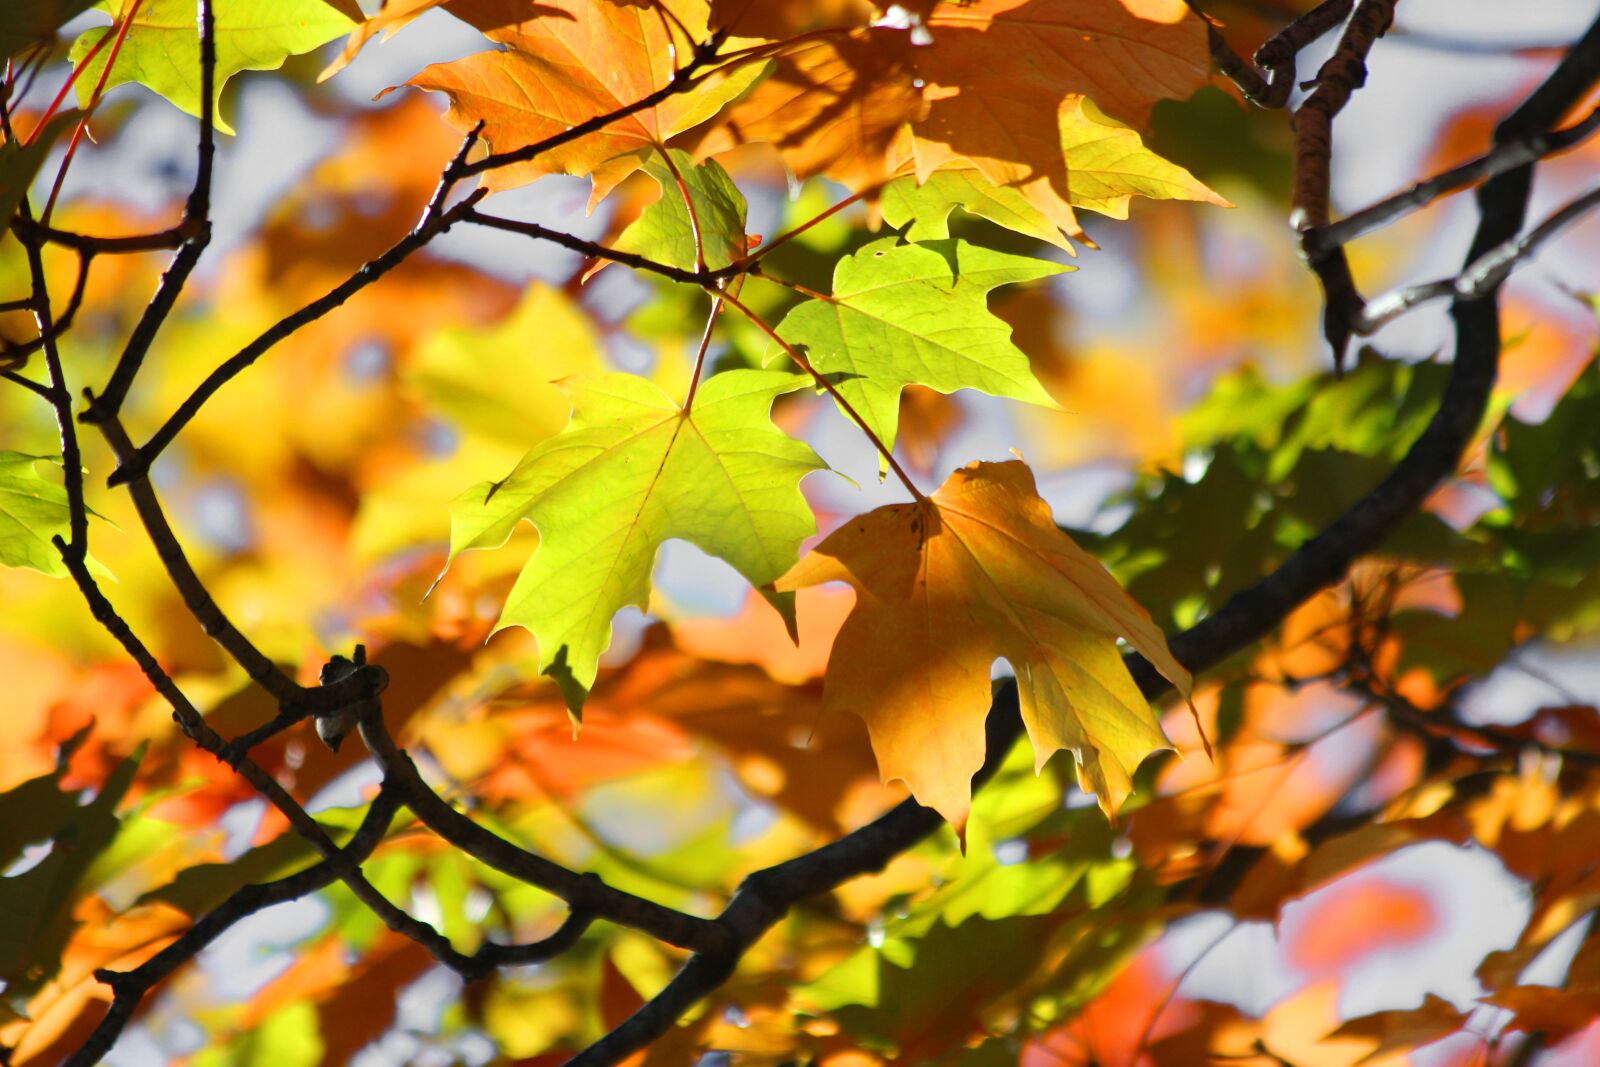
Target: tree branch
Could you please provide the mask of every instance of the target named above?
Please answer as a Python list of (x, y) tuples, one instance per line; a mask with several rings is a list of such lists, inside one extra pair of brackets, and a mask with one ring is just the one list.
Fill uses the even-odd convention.
[(426, 784), (408, 754), (398, 747), (372, 706), (366, 706), (359, 721), (362, 738), (377, 765), (409, 809), (435, 833), (487, 865), (558, 896), (577, 911), (642, 930), (657, 939), (679, 947), (715, 952), (725, 950), (730, 940), (720, 923), (683, 913), (611, 887), (592, 874), (578, 874), (546, 858), (527, 851), (473, 822), (470, 818), (454, 809)]
[(1482, 156), (1441, 173), (1343, 218), (1305, 232), (1300, 240), (1308, 255), (1318, 255), (1381, 227), (1445, 195), (1518, 166), (1551, 156), (1575, 146), (1590, 136), (1600, 125), (1600, 106), (1578, 123), (1566, 129), (1517, 139), (1498, 146)]
[(381, 842), (399, 805), (398, 798), (381, 789), (351, 840), (335, 855), (299, 872), (269, 883), (246, 885), (202, 916), (181, 936), (133, 970), (122, 972), (101, 969), (94, 976), (112, 988), (114, 998), (107, 1012), (83, 1044), (65, 1062), (63, 1067), (91, 1067), (106, 1055), (143, 1000), (152, 989), (242, 919), (280, 903), (298, 899), (327, 886), (357, 868)]
[(439, 234), (444, 232), (465, 216), (486, 191), (479, 190), (449, 210), (420, 225), (382, 255), (369, 262), (323, 296), (281, 320), (211, 372), (145, 444), (134, 450), (108, 479), (108, 485), (114, 486), (144, 477), (155, 460), (215, 393), (283, 339), (335, 309), (393, 269)]
[(1355, 0), (1325, 0), (1316, 7), (1294, 19), (1256, 51), (1253, 66), (1238, 55), (1216, 29), (1216, 24), (1200, 10), (1196, 0), (1188, 0), (1189, 5), (1206, 23), (1211, 54), (1220, 71), (1232, 80), (1247, 100), (1263, 108), (1278, 109), (1286, 105), (1296, 80), (1296, 60), (1303, 49), (1346, 19)]
[(1367, 335), (1415, 308), (1445, 297), (1467, 300), (1475, 299), (1488, 289), (1501, 285), (1516, 266), (1531, 259), (1542, 244), (1600, 204), (1600, 187), (1596, 187), (1566, 205), (1525, 235), (1505, 242), (1485, 253), (1456, 276), (1403, 287), (1380, 295), (1367, 303), (1354, 325), (1355, 333)]
[(673, 96), (688, 90), (709, 74), (701, 75), (700, 70), (718, 58), (718, 49), (729, 33), (725, 28), (714, 32), (706, 40), (696, 45), (688, 63), (678, 70), (667, 84), (628, 105), (578, 124), (537, 142), (501, 153), (493, 153), (472, 163), (457, 167), (456, 176), (463, 178), (517, 163), (530, 161), (538, 156), (600, 130), (614, 122), (655, 106)]

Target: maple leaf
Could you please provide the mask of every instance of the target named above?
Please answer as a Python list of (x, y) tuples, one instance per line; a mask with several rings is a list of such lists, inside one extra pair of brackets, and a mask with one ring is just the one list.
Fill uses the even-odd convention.
[(1088, 98), (1080, 98), (1064, 104), (1058, 117), (1068, 176), (1069, 202), (1073, 207), (1086, 208), (1117, 219), (1127, 219), (1129, 200), (1136, 195), (1154, 199), (1176, 199), (1204, 202), (1226, 207), (1231, 205), (1181, 167), (1166, 160), (1147, 149), (1136, 131), (1108, 117)]
[(1078, 0), (1070, 5), (1046, 0), (979, 0), (938, 5), (927, 22), (933, 43), (918, 53), (918, 70), (931, 86), (929, 113), (914, 129), (917, 173), (923, 178), (951, 160), (969, 160), (999, 185), (1013, 185), (1037, 177), (1047, 178), (1065, 196), (1068, 188), (1058, 115), (1061, 104), (1086, 96), (1115, 118), (1142, 126), (1157, 100), (1183, 98), (1209, 83), (1209, 60), (1203, 23), (1178, 0)]
[[(287, 57), (308, 52), (352, 29), (352, 20), (321, 0), (231, 0), (216, 5), (215, 24), (216, 66), (214, 89), (219, 101), (227, 80), (242, 70), (277, 70)], [(146, 0), (136, 12), (104, 85), (107, 89), (129, 81), (142, 84), (191, 115), (200, 115), (200, 54), (193, 0)], [(79, 103), (87, 107), (111, 50), (103, 49), (81, 69), (76, 82)], [(96, 27), (83, 32), (72, 45), (70, 60), (80, 62), (112, 27)], [(118, 19), (127, 4), (121, 0), (101, 0), (100, 7)], [(217, 109), (214, 124), (225, 133), (233, 133)]]
[(1078, 228), (1074, 217), (1067, 215), (1068, 226), (1045, 214), (1019, 189), (995, 185), (973, 166), (940, 169), (920, 184), (913, 174), (898, 178), (886, 185), (878, 206), (886, 223), (897, 229), (904, 228), (903, 237), (913, 242), (949, 239), (948, 217), (956, 207), (1008, 229), (1072, 252), (1072, 244), (1062, 236), (1063, 232), (1075, 233)]
[(1131, 776), (1146, 755), (1170, 745), (1123, 662), (1116, 642), (1120, 636), (1187, 696), (1191, 676), (1171, 655), (1161, 632), (1102, 566), (1056, 527), (1025, 463), (1013, 462), (975, 463), (955, 472), (930, 499), (880, 508), (846, 522), (775, 583), (783, 591), (841, 579), (857, 588), (857, 603), (835, 642), (825, 681), (824, 707), (855, 712), (866, 720), (883, 779), (903, 779), (917, 799), (961, 829), (970, 808), (971, 781), (985, 757), (984, 723), (991, 703), (991, 666), (1004, 657), (1016, 673), (1023, 720), (1034, 746), (1036, 770), (1060, 749), (1073, 751), (1080, 783), (1112, 815), (1132, 790)]
[(837, 263), (832, 296), (808, 301), (790, 311), (778, 328), (779, 336), (792, 345), (803, 346), (817, 371), (842, 375), (835, 386), (884, 444), (892, 449), (898, 426), (900, 392), (905, 385), (918, 384), (946, 393), (965, 388), (1054, 407), (1054, 402), (1030, 370), (1027, 358), (1010, 340), (1010, 327), (987, 310), (986, 294), (996, 286), (1040, 279), (1072, 268), (1042, 260), (999, 252), (960, 241), (901, 244), (893, 237), (870, 243)]
[[(589, 120), (632, 105), (669, 85), (688, 54), (688, 43), (671, 30), (661, 7), (698, 42), (708, 39), (706, 3), (695, 0), (677, 0), (659, 5), (638, 5), (602, 0), (558, 0), (533, 6), (534, 16), (519, 22), (480, 26), (490, 38), (508, 47), (428, 67), (405, 84), (447, 94), (451, 102), (445, 121), (464, 132), (483, 122), (483, 136), (497, 153), (541, 141)], [(494, 191), (514, 187), (549, 173), (588, 175), (593, 183), (591, 207), (675, 135), (708, 120), (759, 76), (764, 64), (750, 63), (710, 74), (697, 84), (533, 159), (485, 173), (484, 185)]]
[[(701, 385), (690, 410), (682, 409), (654, 384), (626, 373), (582, 376), (564, 381), (574, 408), (567, 430), (532, 449), (506, 479), (475, 486), (452, 502), (451, 558), (467, 549), (500, 546), (524, 517), (540, 529), (541, 543), (513, 586), (496, 629), (520, 624), (538, 638), (541, 670), (557, 678), (576, 717), (596, 676), (598, 656), (610, 643), (612, 616), (625, 605), (646, 605), (651, 567), (661, 542), (679, 537), (730, 563), (757, 588), (769, 584), (794, 562), (800, 541), (815, 532), (815, 520), (798, 487), (800, 477), (825, 466), (809, 447), (774, 428), (767, 413), (776, 396), (804, 387), (808, 378), (774, 371), (737, 370), (714, 376)], [(792, 621), (792, 595), (769, 597)]]
[[(0, 565), (8, 567), (27, 567), (55, 577), (67, 575), (66, 568), (51, 538), (68, 532), (70, 513), (66, 493), (62, 486), (41, 476), (35, 466), (36, 462), (59, 462), (51, 457), (30, 455), (12, 451), (0, 451)], [(95, 562), (95, 568), (104, 574), (104, 569)]]
[(1056, 527), (1025, 463), (976, 462), (956, 472), (927, 500), (881, 508), (842, 525), (779, 579), (776, 588), (787, 591), (834, 580), (856, 586), (856, 607), (838, 633), (823, 688), (827, 710), (849, 710), (865, 717), (883, 779), (903, 779), (918, 800), (961, 828), (971, 805), (971, 779), (984, 760), (984, 724), (990, 705), (989, 665), (1004, 656), (1016, 674), (1024, 724), (1034, 744), (1035, 770), (1059, 750), (1069, 749), (1077, 762), (1078, 781), (1112, 815), (1133, 789), (1132, 773), (1150, 752), (1171, 747), (1116, 649), (1119, 636), (1187, 695), (1190, 677), (1168, 650), (1161, 631), (1103, 567)]
[[(706, 266), (713, 270), (726, 267), (747, 252), (745, 198), (723, 168), (713, 160), (696, 166), (686, 152), (676, 149), (667, 149), (677, 176), (658, 156), (643, 168), (662, 186), (662, 196), (643, 210), (640, 215), (618, 238), (614, 247), (686, 270), (697, 270), (695, 232), (699, 234)], [(679, 175), (694, 207), (693, 221), (677, 183)]]

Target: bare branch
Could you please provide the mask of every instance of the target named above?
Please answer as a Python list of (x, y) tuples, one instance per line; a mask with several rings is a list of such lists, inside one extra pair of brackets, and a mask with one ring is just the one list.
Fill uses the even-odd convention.
[(180, 227), (186, 236), (128, 340), (102, 393), (81, 416), (83, 422), (96, 423), (118, 414), (140, 366), (212, 237), (209, 213), (215, 149), (214, 110), (216, 56), (215, 21), (212, 0), (196, 0), (201, 63), (200, 78), (201, 82), (197, 176)]
[(667, 943), (686, 948), (715, 952), (725, 950), (730, 940), (721, 923), (692, 916), (608, 886), (595, 875), (577, 873), (502, 838), (455, 810), (426, 784), (408, 754), (397, 746), (380, 717), (368, 709), (359, 722), (362, 738), (381, 771), (405, 803), (435, 833), (491, 867), (557, 895), (578, 911), (639, 929)]
[(1374, 298), (1366, 304), (1353, 326), (1356, 334), (1367, 335), (1413, 309), (1427, 303), (1446, 298), (1468, 301), (1477, 299), (1501, 285), (1516, 266), (1531, 259), (1541, 245), (1600, 204), (1600, 187), (1595, 187), (1566, 205), (1525, 235), (1502, 243), (1472, 262), (1457, 276), (1399, 288)]
[(598, 131), (621, 119), (655, 106), (675, 95), (689, 90), (710, 74), (700, 73), (704, 67), (718, 59), (718, 50), (728, 34), (726, 29), (713, 32), (709, 38), (696, 46), (689, 61), (677, 71), (667, 84), (640, 99), (613, 111), (578, 124), (540, 141), (505, 152), (491, 154), (477, 161), (456, 168), (456, 177), (466, 177), (517, 163), (529, 161), (547, 152)]
[[(81, 306), (93, 257), (93, 253), (79, 252), (78, 271), (73, 290), (63, 311), (53, 319), (53, 336), (58, 340), (72, 325)], [(0, 342), (0, 361), (20, 361), (44, 346), (44, 334), (22, 343)], [(20, 302), (19, 310), (33, 307), (34, 299), (30, 297)], [(18, 215), (17, 222), (23, 223), (23, 217)]]
[(1309, 255), (1317, 255), (1385, 225), (1447, 194), (1521, 165), (1545, 158), (1579, 144), (1600, 127), (1600, 106), (1579, 122), (1568, 129), (1523, 138), (1500, 145), (1483, 156), (1450, 169), (1344, 218), (1307, 232), (1302, 237), (1302, 246)]
[(359, 866), (382, 840), (400, 803), (388, 791), (380, 791), (353, 837), (338, 854), (301, 871), (272, 882), (245, 886), (201, 917), (183, 935), (133, 970), (123, 972), (99, 970), (95, 977), (112, 987), (113, 1001), (106, 1014), (83, 1044), (65, 1061), (64, 1067), (91, 1067), (106, 1055), (145, 997), (157, 985), (242, 919), (274, 905), (306, 896), (333, 883)]
[(128, 254), (178, 248), (189, 235), (182, 224), (155, 233), (124, 236), (93, 236), (41, 225), (34, 221), (17, 219), (13, 228), (27, 237), (90, 254)]
[(639, 270), (656, 274), (681, 283), (702, 286), (710, 285), (739, 273), (748, 266), (738, 263), (716, 270), (687, 270), (656, 261), (635, 253), (615, 249), (531, 222), (509, 219), (472, 210), (465, 217), (465, 221), (491, 228), (553, 243), (593, 258), (617, 263)]
[(1215, 27), (1211, 19), (1199, 9), (1196, 0), (1189, 0), (1189, 5), (1207, 24), (1209, 46), (1213, 60), (1224, 75), (1230, 78), (1249, 101), (1264, 108), (1280, 109), (1286, 105), (1296, 80), (1296, 60), (1303, 49), (1346, 19), (1355, 0), (1327, 0), (1292, 21), (1260, 47), (1255, 54), (1254, 66), (1235, 53)]
[(420, 225), (382, 255), (364, 265), (348, 278), (321, 297), (281, 320), (212, 371), (146, 443), (125, 457), (108, 481), (109, 485), (125, 484), (144, 476), (153, 462), (214, 394), (278, 343), (306, 325), (321, 318), (382, 277), (432, 240), (466, 216), (484, 192), (479, 190), (461, 202)]

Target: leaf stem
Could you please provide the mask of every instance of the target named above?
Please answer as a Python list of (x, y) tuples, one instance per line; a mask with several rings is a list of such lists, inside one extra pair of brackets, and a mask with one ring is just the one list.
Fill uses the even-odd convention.
[(722, 292), (721, 298), (745, 316), (779, 347), (826, 392), (830, 395), (851, 420), (855, 422), (884, 459), (891, 470), (919, 504), (927, 499), (896, 460), (892, 452), (869, 426), (864, 419), (828, 379), (817, 371), (801, 352), (778, 335), (772, 327), (733, 296)]
[(107, 33), (99, 39), (72, 70), (45, 110), (27, 138), (23, 142), (24, 148), (32, 144), (59, 109), (66, 96), (82, 72), (111, 40), (112, 35)]
[(849, 206), (863, 199), (870, 192), (874, 192), (879, 187), (875, 186), (869, 189), (856, 192), (841, 200), (804, 222), (781, 234), (736, 261), (735, 266), (743, 266), (754, 263), (772, 251)]
[(682, 409), (686, 416), (691, 410), (693, 402), (702, 374), (705, 359), (715, 324), (724, 304), (723, 296), (719, 293), (714, 296), (710, 312), (695, 358), (690, 382)]

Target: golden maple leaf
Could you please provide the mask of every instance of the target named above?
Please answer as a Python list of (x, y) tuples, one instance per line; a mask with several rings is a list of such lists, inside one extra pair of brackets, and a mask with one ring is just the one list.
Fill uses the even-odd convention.
[(1187, 696), (1191, 675), (1173, 658), (1159, 629), (1102, 565), (1057, 528), (1025, 463), (977, 463), (956, 471), (931, 498), (877, 509), (838, 528), (776, 583), (785, 592), (831, 580), (847, 581), (857, 589), (857, 603), (834, 643), (823, 696), (828, 710), (851, 710), (866, 720), (883, 779), (904, 779), (916, 798), (962, 830), (970, 807), (971, 780), (986, 756), (984, 723), (991, 701), (991, 665), (1003, 656), (1016, 672), (1023, 720), (1034, 745), (1037, 769), (1060, 749), (1073, 751), (1080, 783), (1112, 815), (1132, 790), (1131, 775), (1149, 753), (1171, 746), (1123, 662), (1116, 639), (1123, 638)]

